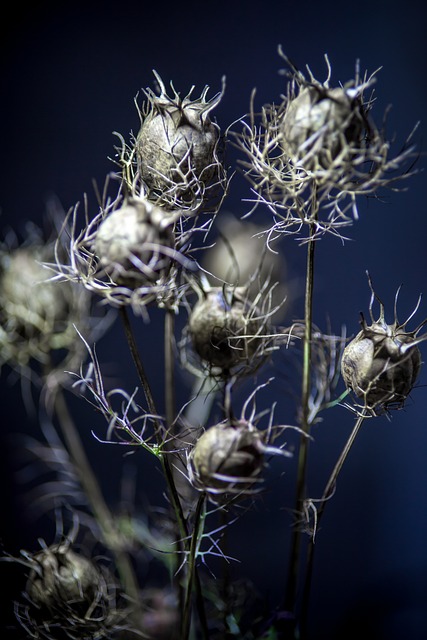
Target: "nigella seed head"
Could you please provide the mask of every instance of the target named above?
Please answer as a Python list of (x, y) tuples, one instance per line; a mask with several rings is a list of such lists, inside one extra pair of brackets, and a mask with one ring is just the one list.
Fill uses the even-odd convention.
[(221, 138), (219, 127), (210, 119), (210, 113), (217, 105), (223, 96), (223, 91), (211, 100), (206, 100), (207, 86), (198, 100), (191, 100), (192, 89), (183, 100), (175, 91), (173, 97), (168, 96), (164, 85), (157, 73), (154, 73), (160, 88), (160, 96), (155, 95), (150, 89), (145, 92), (149, 102), (145, 107), (145, 113), (141, 113), (141, 126), (136, 139), (135, 149), (139, 174), (142, 181), (148, 189), (148, 197), (154, 201), (167, 206), (177, 206), (187, 209), (196, 202), (200, 205), (212, 183), (223, 179), (223, 168), (219, 155)]
[(94, 251), (105, 274), (109, 276), (116, 284), (132, 288), (154, 283), (161, 277), (167, 275), (171, 265), (174, 239), (170, 218), (165, 211), (141, 199), (131, 198), (119, 208), (113, 211), (102, 221), (97, 230), (94, 242)]
[(213, 426), (206, 430), (198, 440), (191, 452), (189, 457), (190, 477), (194, 486), (199, 489), (218, 496), (219, 500), (235, 495), (246, 493), (254, 488), (263, 467), (265, 446), (262, 434), (246, 421), (227, 421)]
[(56, 610), (71, 603), (77, 610), (82, 609), (83, 614), (89, 607), (100, 588), (104, 589), (104, 581), (99, 571), (91, 561), (83, 556), (76, 553), (66, 546), (56, 545), (42, 550), (33, 557), (35, 566), (31, 571), (27, 581), (26, 590), (31, 601), (38, 607), (46, 607), (52, 610)]
[(225, 375), (240, 367), (253, 369), (265, 358), (267, 326), (267, 320), (256, 306), (246, 298), (244, 289), (236, 289), (228, 291), (221, 287), (212, 287), (194, 306), (190, 315), (188, 324), (189, 334), (194, 350), (210, 369), (218, 369)]
[(11, 559), (30, 567), (24, 595), (26, 602), (17, 602), (15, 609), (18, 622), (30, 633), (29, 637), (42, 638), (49, 640), (64, 638), (86, 638), (90, 640), (99, 640), (113, 637), (114, 633), (125, 627), (125, 618), (130, 612), (119, 602), (117, 585), (107, 569), (84, 555), (73, 551), (69, 541), (44, 547), (37, 553), (22, 552), (23, 559)]
[[(60, 283), (55, 281), (50, 267), (55, 255), (54, 241), (43, 241), (34, 229), (34, 237), (30, 236), (21, 245), (9, 246), (4, 243), (0, 244), (0, 366), (6, 363), (21, 372), (31, 367), (35, 372), (38, 365), (50, 364), (53, 368), (58, 365), (56, 382), (63, 377), (62, 372), (65, 368), (72, 369), (76, 367), (75, 358), (80, 365), (81, 348), (74, 325), (87, 326), (90, 321), (90, 299), (87, 293), (71, 282)], [(64, 247), (57, 247), (58, 256)]]
[(355, 91), (342, 88), (336, 88), (330, 89), (321, 85), (312, 84), (301, 88), (299, 94), (288, 102), (281, 118), (280, 128), (282, 148), (295, 165), (314, 170), (322, 167), (327, 168), (340, 152), (345, 153), (348, 145), (359, 145), (365, 130), (366, 117), (363, 111), (363, 106)]
[(427, 338), (427, 336), (417, 336), (425, 321), (414, 331), (406, 332), (406, 324), (415, 313), (416, 309), (404, 323), (399, 323), (396, 317), (392, 324), (386, 324), (384, 317), (384, 307), (380, 301), (380, 316), (375, 322), (371, 314), (372, 324), (368, 326), (363, 316), (361, 323), (362, 329), (343, 351), (341, 366), (342, 375), (348, 389), (354, 392), (357, 397), (362, 398), (366, 407), (376, 413), (396, 407), (401, 408), (414, 386), (419, 375), (421, 364), (421, 354), (417, 345)]

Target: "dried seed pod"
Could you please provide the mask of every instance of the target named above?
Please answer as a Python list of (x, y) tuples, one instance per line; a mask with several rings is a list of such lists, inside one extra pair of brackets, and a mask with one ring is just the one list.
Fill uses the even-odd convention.
[(189, 458), (190, 477), (195, 487), (213, 494), (223, 495), (238, 494), (250, 491), (254, 486), (263, 467), (265, 447), (262, 434), (246, 421), (241, 421), (219, 423), (206, 430), (198, 440), (191, 452)]
[(244, 290), (238, 288), (226, 293), (222, 287), (212, 287), (203, 298), (196, 303), (189, 318), (189, 331), (193, 346), (198, 355), (211, 367), (218, 367), (226, 374), (239, 365), (255, 366), (264, 355), (266, 327), (266, 319), (262, 317), (256, 307), (248, 302), (244, 295)]
[(219, 128), (210, 118), (210, 113), (217, 105), (222, 97), (222, 92), (209, 101), (206, 100), (207, 86), (198, 100), (190, 100), (193, 88), (183, 100), (175, 91), (172, 98), (167, 95), (164, 84), (159, 76), (155, 73), (160, 89), (160, 95), (156, 96), (152, 91), (146, 90), (149, 104), (146, 114), (141, 114), (142, 122), (136, 141), (136, 154), (139, 173), (142, 180), (147, 186), (151, 195), (160, 202), (182, 202), (191, 205), (193, 199), (200, 197), (216, 173), (221, 170), (221, 164), (217, 156), (217, 149), (220, 138)]
[(83, 614), (100, 594), (105, 587), (105, 582), (103, 576), (92, 562), (83, 556), (76, 553), (66, 546), (56, 545), (42, 550), (32, 558), (36, 566), (30, 573), (26, 587), (27, 593), (33, 603), (39, 607), (46, 607), (50, 609), (60, 609), (70, 605)]
[(52, 273), (42, 265), (54, 259), (54, 248), (53, 243), (42, 244), (39, 237), (33, 243), (30, 237), (26, 243), (14, 249), (0, 245), (0, 366), (5, 362), (20, 370), (32, 361), (44, 363), (55, 353), (65, 350), (60, 356), (67, 360), (69, 370), (75, 366), (71, 361), (77, 352), (81, 355), (81, 350), (74, 325), (88, 322), (90, 307), (89, 296), (76, 285), (70, 282), (59, 283), (50, 280)]
[(362, 106), (355, 90), (340, 88), (329, 89), (324, 86), (311, 85), (302, 87), (299, 94), (288, 102), (284, 111), (281, 121), (281, 144), (283, 149), (289, 156), (295, 164), (303, 166), (308, 169), (320, 168), (329, 166), (334, 158), (350, 144), (359, 142), (365, 128), (366, 118), (363, 113)]
[(131, 198), (125, 204), (108, 215), (102, 222), (97, 231), (94, 243), (94, 250), (104, 271), (116, 284), (134, 288), (155, 282), (163, 275), (167, 274), (172, 261), (174, 238), (171, 226), (171, 217), (162, 209), (142, 199)]
[(358, 334), (345, 348), (342, 355), (341, 368), (343, 378), (348, 389), (352, 390), (358, 397), (363, 398), (366, 406), (377, 411), (402, 406), (410, 393), (418, 377), (421, 365), (421, 354), (417, 345), (427, 336), (416, 337), (424, 322), (414, 332), (406, 332), (405, 328), (409, 319), (401, 325), (396, 318), (392, 324), (386, 324), (384, 317), (384, 307), (380, 301), (380, 318), (374, 322), (371, 311), (372, 324), (368, 326), (363, 316), (361, 323), (362, 329)]
[(30, 637), (60, 640), (64, 638), (84, 638), (91, 640), (116, 637), (116, 633), (125, 627), (130, 611), (110, 574), (104, 566), (98, 565), (92, 560), (72, 550), (68, 542), (44, 547), (42, 550), (34, 554), (22, 552), (25, 560), (15, 560), (30, 567), (25, 594), (26, 602), (17, 602), (15, 608), (16, 617)]

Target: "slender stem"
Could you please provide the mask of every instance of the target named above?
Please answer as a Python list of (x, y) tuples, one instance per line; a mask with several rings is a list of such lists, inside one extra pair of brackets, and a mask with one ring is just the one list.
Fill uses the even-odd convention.
[[(165, 477), (172, 506), (175, 516), (178, 529), (178, 539), (182, 547), (181, 551), (187, 552), (186, 548), (188, 537), (188, 526), (175, 480), (173, 469), (168, 452), (160, 456), (163, 472)], [(138, 350), (129, 319), (125, 307), (120, 307), (126, 336), (132, 357), (143, 388), (149, 409), (153, 416), (158, 416), (150, 385)], [(196, 567), (190, 568), (194, 574), (197, 599), (197, 605), (202, 628), (207, 638), (206, 632), (207, 626), (200, 580)], [(172, 400), (175, 390), (167, 392), (167, 411), (170, 420), (174, 410)], [(161, 437), (160, 423), (156, 417), (156, 436), (159, 447), (164, 447)], [(172, 338), (169, 332), (174, 329), (170, 318), (165, 318), (165, 334)], [(166, 372), (166, 386), (174, 384), (174, 379)], [(195, 528), (199, 528), (199, 521), (195, 520)], [(165, 358), (173, 358), (172, 353)], [(169, 344), (173, 344), (171, 338)], [(165, 353), (170, 349), (166, 348)]]
[[(150, 413), (155, 417), (157, 414), (154, 400), (150, 385), (141, 359), (139, 353), (129, 319), (125, 306), (121, 305), (120, 311), (129, 348), (143, 389)], [(159, 432), (155, 435), (159, 436)]]
[(204, 512), (206, 500), (206, 496), (203, 492), (198, 499), (194, 516), (194, 524), (189, 553), (188, 564), (188, 570), (186, 592), (180, 640), (187, 640), (189, 636), (191, 619), (191, 607), (194, 582), (196, 574), (196, 562), (197, 554), (200, 542), (200, 537), (203, 532), (204, 520)]
[[(307, 246), (306, 278), (304, 312), (303, 372), (302, 377), (301, 412), (301, 427), (302, 431), (299, 450), (295, 508), (297, 514), (302, 513), (306, 489), (306, 474), (307, 466), (310, 424), (309, 419), (309, 403), (311, 387), (311, 367), (312, 333), (313, 299), (315, 242), (313, 238), (315, 230), (314, 223), (310, 227), (310, 236)], [(295, 611), (298, 581), (298, 573), (301, 553), (302, 533), (298, 526), (293, 528), (291, 541), (290, 560), (284, 605), (284, 609), (289, 613), (295, 615)]]
[[(337, 478), (364, 421), (367, 417), (365, 409), (358, 417), (351, 433), (340, 455), (325, 487), (316, 512), (316, 529), (318, 527), (328, 500), (332, 495), (335, 489)], [(305, 637), (308, 614), (308, 610), (313, 568), (315, 543), (315, 530), (309, 542), (307, 553), (307, 559), (305, 580), (303, 594), (301, 616), (301, 639)]]
[(164, 351), (165, 355), (165, 406), (166, 420), (168, 427), (168, 433), (172, 433), (176, 411), (175, 386), (175, 367), (173, 349), (173, 341), (175, 321), (174, 311), (170, 309), (167, 309), (165, 315)]
[(67, 448), (79, 477), (80, 481), (101, 531), (104, 542), (114, 555), (119, 573), (125, 591), (137, 604), (139, 596), (139, 589), (131, 563), (127, 553), (123, 549), (121, 538), (116, 526), (112, 515), (105, 501), (97, 480), (90, 464), (73, 420), (70, 414), (62, 391), (58, 390), (55, 395), (54, 407)]

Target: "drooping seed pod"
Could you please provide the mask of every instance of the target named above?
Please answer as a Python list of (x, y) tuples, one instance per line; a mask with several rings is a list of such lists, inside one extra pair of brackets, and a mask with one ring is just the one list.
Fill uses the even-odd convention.
[(246, 421), (241, 421), (219, 423), (207, 429), (197, 441), (189, 456), (189, 469), (191, 482), (197, 489), (205, 491), (221, 499), (227, 499), (234, 495), (252, 493), (264, 465), (264, 455), (266, 448), (262, 434)]
[(349, 145), (360, 143), (366, 124), (366, 117), (363, 112), (363, 108), (356, 89), (335, 88), (329, 89), (322, 85), (312, 84), (301, 88), (299, 94), (288, 102), (284, 111), (281, 121), (281, 146), (295, 164), (311, 170), (318, 168), (326, 168), (331, 165), (332, 161), (339, 153), (344, 152)]
[(427, 337), (427, 336), (416, 337), (426, 320), (412, 332), (406, 332), (406, 324), (416, 311), (403, 324), (399, 323), (396, 317), (392, 324), (386, 324), (384, 316), (384, 306), (373, 292), (380, 304), (380, 316), (375, 322), (372, 313), (372, 299), (370, 308), (372, 324), (368, 326), (363, 316), (361, 322), (362, 329), (343, 351), (341, 366), (342, 375), (348, 389), (354, 392), (357, 397), (362, 398), (366, 407), (376, 412), (402, 406), (413, 388), (418, 377), (421, 365), (421, 354), (417, 345)]
[(205, 99), (209, 87), (205, 87), (200, 99), (191, 100), (192, 89), (183, 100), (171, 86), (174, 92), (173, 98), (168, 96), (164, 85), (158, 74), (153, 72), (160, 87), (160, 96), (149, 90), (145, 91), (149, 102), (141, 116), (142, 121), (135, 145), (138, 169), (141, 179), (148, 189), (148, 197), (163, 205), (188, 209), (196, 202), (200, 205), (212, 181), (217, 183), (223, 179), (223, 167), (219, 157), (220, 129), (210, 118), (210, 113), (219, 103), (223, 94), (223, 90), (209, 101)]
[(221, 287), (212, 287), (195, 305), (190, 315), (188, 326), (191, 340), (194, 349), (201, 359), (211, 368), (219, 368), (224, 375), (228, 375), (234, 368), (247, 367), (253, 370), (266, 355), (266, 348), (267, 320), (260, 312), (245, 296), (244, 289), (237, 288), (228, 292)]
[(167, 274), (172, 262), (174, 238), (171, 226), (171, 217), (162, 209), (145, 200), (135, 198), (131, 198), (124, 204), (110, 213), (101, 223), (95, 236), (94, 249), (104, 273), (108, 275), (115, 284), (133, 288), (155, 283), (159, 278)]

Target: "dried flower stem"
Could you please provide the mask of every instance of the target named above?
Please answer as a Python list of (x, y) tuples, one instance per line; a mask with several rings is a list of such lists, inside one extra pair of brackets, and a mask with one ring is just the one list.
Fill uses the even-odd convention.
[(164, 343), (165, 363), (165, 408), (166, 420), (168, 428), (168, 432), (171, 433), (172, 431), (176, 413), (175, 390), (175, 372), (173, 348), (173, 341), (175, 321), (175, 315), (173, 309), (167, 309), (165, 313)]
[[(310, 422), (309, 418), (310, 412), (309, 404), (311, 385), (311, 366), (312, 332), (314, 272), (315, 242), (314, 238), (316, 231), (316, 214), (313, 213), (312, 222), (310, 226), (310, 236), (307, 245), (306, 280), (304, 311), (304, 334), (303, 357), (302, 389), (301, 404), (301, 436), (299, 450), (295, 505), (296, 513), (301, 513), (304, 504), (306, 488), (306, 475), (308, 456)], [(301, 541), (302, 533), (299, 527), (294, 527), (291, 540), (290, 565), (288, 571), (288, 579), (286, 587), (284, 606), (285, 611), (295, 613), (298, 573), (301, 551)]]
[[(194, 527), (189, 550), (186, 548), (188, 539), (188, 524), (184, 514), (178, 491), (175, 482), (172, 465), (167, 454), (160, 457), (161, 462), (178, 528), (177, 539), (183, 547), (182, 552), (188, 553), (191, 559), (194, 536), (199, 534), (201, 523), (200, 517), (201, 509), (197, 508), (194, 521)], [(136, 343), (125, 306), (120, 309), (128, 345), (144, 391), (149, 409), (153, 416), (158, 415), (151, 389)], [(195, 562), (190, 562), (187, 566), (187, 575), (186, 602), (195, 584), (198, 611), (202, 629), (206, 630), (206, 620), (200, 580)], [(166, 314), (165, 323), (165, 335), (169, 340), (169, 347), (165, 349), (165, 353), (169, 351), (169, 355), (164, 357), (168, 360), (173, 364), (173, 355), (170, 346), (172, 345), (171, 334), (173, 330), (172, 311)], [(172, 402), (174, 391), (174, 387), (166, 392), (169, 417), (173, 416), (173, 406)], [(182, 629), (191, 623), (187, 619), (186, 604), (182, 613)], [(172, 374), (166, 372), (166, 385), (174, 385)], [(159, 448), (162, 444), (160, 436), (160, 425), (156, 425), (156, 435)], [(189, 627), (186, 636), (182, 635), (183, 640), (188, 637)], [(169, 428), (174, 418), (168, 422)], [(208, 637), (204, 631), (206, 638)]]
[(181, 632), (180, 636), (181, 640), (188, 640), (190, 630), (193, 588), (196, 580), (196, 588), (198, 583), (197, 579), (196, 564), (197, 554), (203, 529), (205, 518), (206, 494), (202, 493), (197, 502), (194, 517), (194, 526), (191, 538), (188, 560), (187, 581), (184, 608), (183, 612)]
[[(329, 498), (333, 495), (335, 488), (338, 476), (363, 423), (368, 416), (365, 408), (358, 416), (352, 431), (338, 459), (326, 485), (321, 498), (319, 502), (319, 506), (316, 511), (316, 527), (318, 527), (326, 505)], [(301, 640), (303, 640), (306, 634), (306, 628), (308, 617), (308, 611), (314, 558), (315, 538), (315, 530), (311, 537), (308, 545), (306, 567), (305, 577), (302, 600), (300, 627)]]

